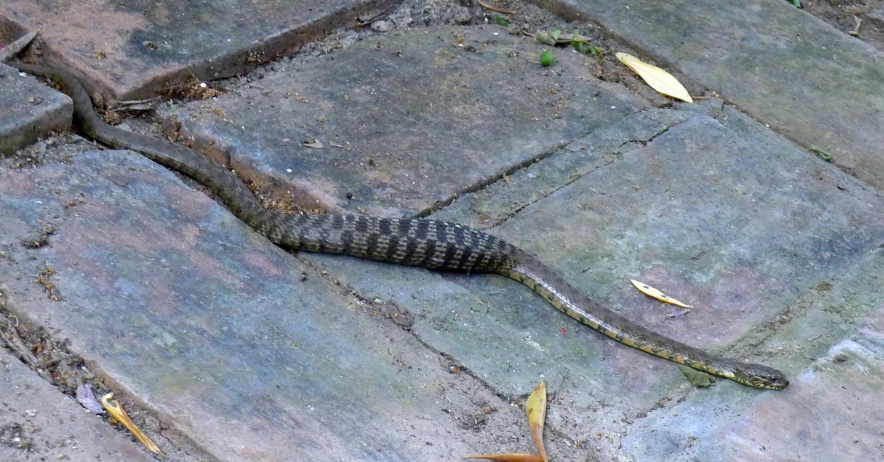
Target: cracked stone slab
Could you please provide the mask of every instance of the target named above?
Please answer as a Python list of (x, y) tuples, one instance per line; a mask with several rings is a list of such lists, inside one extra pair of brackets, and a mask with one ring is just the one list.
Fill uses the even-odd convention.
[(720, 94), (727, 100), (805, 147), (816, 146), (833, 154), (832, 162), (850, 173), (880, 189), (884, 188), (884, 158), (880, 154), (884, 133), (879, 129), (884, 123), (884, 55), (869, 44), (847, 35), (821, 20), (785, 2), (760, 0), (746, 2), (681, 0), (663, 3), (639, 2), (627, 5), (618, 1), (561, 0), (562, 4), (595, 21), (661, 61), (664, 66), (681, 71)]
[(753, 397), (737, 394), (720, 401), (717, 396), (700, 395), (683, 403), (667, 406), (666, 411), (655, 411), (646, 418), (636, 422), (623, 440), (624, 451), (637, 460), (874, 460), (884, 457), (884, 429), (880, 417), (883, 409), (879, 398), (884, 382), (884, 305), (881, 301), (884, 290), (881, 280), (884, 269), (884, 248), (879, 247), (858, 259), (855, 264), (834, 277), (819, 284), (791, 305), (787, 312), (788, 322), (776, 335), (778, 342), (787, 345), (792, 354), (813, 360), (809, 366), (796, 375), (787, 391)]
[(0, 16), (26, 30), (40, 29), (40, 37), (46, 40), (57, 64), (74, 67), (88, 76), (102, 93), (108, 93), (119, 99), (134, 99), (151, 96), (168, 84), (180, 84), (194, 75), (203, 80), (227, 77), (241, 73), (255, 65), (295, 51), (304, 43), (323, 36), (326, 31), (345, 24), (372, 9), (385, 9), (394, 3), (388, 0), (332, 0), (319, 2), (307, 0), (281, 2), (272, 0), (209, 2), (179, 2), (172, 0), (133, 0), (124, 2), (63, 0), (48, 3), (25, 0), (7, 0)]
[[(813, 286), (833, 276), (884, 242), (884, 214), (876, 205), (883, 199), (874, 189), (758, 126), (752, 144), (742, 140), (743, 135), (706, 116), (696, 115), (656, 136), (645, 146), (624, 153), (606, 165), (590, 169), (578, 179), (559, 176), (564, 185), (489, 230), (536, 255), (580, 289), (637, 322), (690, 345), (777, 367), (793, 378), (809, 365), (807, 357), (792, 350), (792, 342), (776, 335), (791, 304)], [(440, 274), (337, 257), (310, 256), (342, 283), (364, 295), (390, 301), (416, 315), (412, 331), (433, 348), (449, 354), (505, 396), (526, 393), (540, 376), (572, 407), (555, 413), (551, 421), (572, 440), (590, 442), (614, 455), (627, 426), (671, 399), (676, 401), (690, 395), (690, 388), (673, 364), (616, 343), (574, 323), (528, 289), (499, 276)], [(653, 285), (698, 307), (684, 316), (668, 317), (678, 310), (638, 294), (628, 282), (631, 277)], [(766, 394), (725, 380), (707, 393), (713, 401)], [(525, 178), (533, 171), (548, 172), (572, 152), (564, 150), (524, 169)], [(473, 202), (468, 198), (451, 206), (468, 208)], [(611, 440), (592, 438), (596, 433), (608, 435)], [(862, 285), (849, 285), (850, 290), (863, 291)], [(737, 112), (726, 119), (736, 125)], [(497, 192), (516, 184), (495, 186)]]
[(628, 115), (621, 119), (614, 120), (594, 131), (585, 137), (574, 140), (554, 155), (528, 168), (515, 171), (503, 181), (495, 182), (480, 190), (460, 197), (451, 205), (434, 213), (433, 218), (465, 224), (478, 229), (493, 227), (524, 208), (578, 179), (595, 169), (601, 168), (615, 161), (622, 153), (632, 151), (671, 127), (693, 116), (693, 112), (662, 109), (653, 109)]
[[(224, 460), (334, 460), (449, 460), (469, 454), (499, 451), (501, 442), (487, 435), (515, 434), (508, 429), (524, 427), (524, 412), (505, 403), (468, 374), (452, 374), (442, 358), (385, 318), (381, 308), (363, 304), (308, 266), (267, 242), (207, 197), (185, 186), (174, 175), (137, 155), (122, 151), (91, 151), (64, 163), (49, 164), (37, 169), (0, 172), (0, 284), (9, 308), (70, 342), (71, 351), (85, 359), (91, 370), (156, 414), (166, 427), (184, 435), (211, 455)], [(522, 452), (532, 447), (526, 431), (507, 443)], [(39, 273), (45, 285), (34, 282)]]
[[(64, 395), (6, 351), (0, 348), (0, 438), (3, 442), (0, 446), (0, 458), (10, 461), (21, 460), (103, 460), (150, 461), (156, 460), (127, 436), (115, 430), (100, 418), (90, 413), (72, 399)], [(19, 439), (17, 443), (13, 439), (17, 432)]]
[(11, 153), (34, 142), (47, 135), (50, 131), (63, 130), (71, 126), (73, 104), (69, 97), (42, 84), (30, 76), (23, 76), (14, 68), (0, 63), (0, 155)]
[[(169, 115), (182, 123), (182, 135), (196, 137), (194, 144), (209, 149), (221, 160), (230, 159), (238, 172), (251, 176), (281, 192), (332, 209), (363, 210), (373, 215), (398, 216), (418, 213), (534, 159), (606, 123), (650, 106), (647, 102), (619, 87), (596, 80), (593, 60), (576, 53), (559, 53), (556, 67), (542, 68), (535, 61), (542, 48), (531, 38), (509, 35), (497, 27), (445, 27), (426, 30), (390, 33), (314, 62), (301, 64), (212, 100), (188, 104)], [(301, 143), (316, 140), (323, 144), (321, 149), (306, 147)]]

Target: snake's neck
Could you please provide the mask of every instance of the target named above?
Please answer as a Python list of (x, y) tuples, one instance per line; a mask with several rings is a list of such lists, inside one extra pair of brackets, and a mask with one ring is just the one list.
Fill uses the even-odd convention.
[(732, 368), (733, 361), (716, 356), (651, 331), (602, 306), (596, 301), (582, 294), (534, 257), (519, 251), (512, 266), (501, 270), (500, 273), (529, 287), (566, 315), (595, 330), (623, 344), (671, 361), (705, 372), (729, 378), (733, 378), (729, 372)]

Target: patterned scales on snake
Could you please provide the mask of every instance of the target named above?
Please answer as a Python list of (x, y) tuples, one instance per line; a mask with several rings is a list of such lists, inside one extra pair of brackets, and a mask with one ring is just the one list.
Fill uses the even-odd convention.
[(624, 344), (671, 361), (757, 388), (782, 389), (790, 384), (783, 373), (770, 367), (718, 357), (653, 332), (628, 320), (580, 293), (540, 261), (499, 238), (464, 226), (428, 219), (390, 219), (353, 215), (291, 215), (267, 211), (234, 173), (193, 150), (167, 141), (143, 136), (107, 125), (94, 111), (90, 97), (77, 78), (68, 72), (15, 62), (10, 64), (23, 71), (57, 81), (75, 103), (75, 121), (88, 136), (111, 147), (136, 151), (158, 163), (192, 177), (211, 189), (235, 215), (277, 245), (290, 249), (350, 255), (379, 261), (444, 270), (495, 272), (520, 282), (544, 297), (552, 305), (572, 318)]

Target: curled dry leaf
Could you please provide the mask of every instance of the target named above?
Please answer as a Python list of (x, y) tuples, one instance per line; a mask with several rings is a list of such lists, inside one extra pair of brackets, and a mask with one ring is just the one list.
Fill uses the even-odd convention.
[(87, 383), (77, 388), (76, 393), (76, 401), (82, 405), (85, 408), (94, 414), (104, 414), (104, 410), (101, 405), (95, 397), (90, 384)]
[(509, 453), (505, 454), (477, 455), (463, 457), (465, 459), (482, 459), (500, 462), (549, 462), (545, 450), (542, 437), (546, 410), (547, 400), (545, 386), (545, 382), (541, 382), (532, 392), (526, 403), (526, 408), (531, 434), (537, 448), (540, 454)]
[(633, 285), (640, 291), (645, 294), (660, 301), (682, 307), (683, 308), (693, 308), (693, 305), (687, 305), (664, 294), (664, 293), (657, 289), (635, 280), (630, 280)]
[(543, 461), (548, 462), (548, 458), (543, 443), (543, 429), (545, 418), (547, 403), (547, 398), (545, 386), (545, 382), (541, 382), (532, 392), (526, 403), (526, 410), (528, 418), (531, 435)]
[(691, 103), (693, 102), (692, 98), (682, 84), (668, 72), (656, 66), (646, 63), (631, 55), (619, 52), (615, 54), (619, 60), (642, 78), (650, 86), (655, 90), (665, 95)]
[(109, 393), (101, 398), (101, 403), (106, 410), (115, 418), (125, 426), (148, 450), (157, 455), (163, 455), (158, 446), (138, 428), (121, 406), (117, 400), (112, 400), (114, 393)]
[(322, 143), (317, 140), (312, 140), (314, 141), (305, 141), (303, 144), (304, 147), (312, 148), (317, 149), (321, 149), (325, 146)]

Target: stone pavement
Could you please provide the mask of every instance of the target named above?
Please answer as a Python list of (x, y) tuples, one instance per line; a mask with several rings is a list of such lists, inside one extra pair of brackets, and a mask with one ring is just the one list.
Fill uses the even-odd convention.
[[(48, 331), (128, 404), (171, 460), (455, 460), (468, 454), (533, 451), (521, 406), (528, 391), (545, 379), (551, 392), (546, 432), (547, 447), (555, 460), (884, 460), (881, 390), (884, 371), (884, 162), (879, 154), (884, 60), (879, 52), (784, 2), (758, 0), (739, 7), (722, 0), (630, 5), (572, 0), (545, 6), (596, 20), (599, 25), (569, 24), (525, 3), (505, 3), (534, 27), (593, 30), (613, 45), (673, 69), (693, 90), (721, 96), (675, 105), (614, 82), (602, 61), (558, 48), (555, 65), (542, 69), (535, 61), (543, 45), (483, 19), (489, 11), (457, 2), (412, 1), (386, 12), (380, 31), (341, 29), (323, 53), (286, 59), (224, 84), (220, 97), (160, 106), (156, 126), (226, 163), (268, 193), (304, 206), (388, 216), (427, 215), (485, 229), (535, 254), (581, 290), (654, 331), (726, 356), (768, 364), (786, 372), (793, 384), (783, 392), (759, 391), (726, 380), (698, 390), (672, 364), (614, 342), (562, 316), (527, 288), (500, 276), (439, 273), (345, 257), (285, 252), (252, 231), (192, 183), (129, 151), (100, 151), (80, 142), (74, 155), (55, 143), (39, 158), (26, 146), (0, 172), (0, 300), (5, 315)], [(193, 73), (200, 78), (229, 76), (302, 46), (325, 28), (355, 25), (390, 6), (386, 3), (324, 3), (232, 2), (224, 7), (118, 4), (95, 0), (97, 20), (70, 1), (49, 7), (14, 1), (0, 13), (0, 44), (37, 25), (46, 24), (42, 55), (85, 72), (106, 101), (148, 95)], [(102, 425), (5, 352), (9, 380), (0, 381), (0, 455), (19, 461), (60, 455), (75, 460), (149, 458), (149, 453)], [(0, 146), (19, 147), (70, 123), (70, 100), (0, 65)], [(697, 307), (686, 315), (636, 293), (629, 278), (652, 284)], [(2, 439), (11, 423), (44, 432), (28, 450)], [(813, 145), (834, 154), (830, 164), (806, 149)], [(147, 130), (143, 121), (126, 121), (128, 128)]]
[[(111, 460), (148, 461), (153, 459), (136, 443), (128, 441), (128, 437), (111, 429), (104, 421), (90, 413), (73, 400), (62, 394), (48, 382), (35, 374), (16, 358), (5, 351), (0, 351), (0, 388), (3, 392), (0, 402), (2, 409), (0, 416), (0, 458), (8, 461), (45, 458), (42, 460)], [(58, 427), (64, 428), (60, 435), (55, 431)]]

